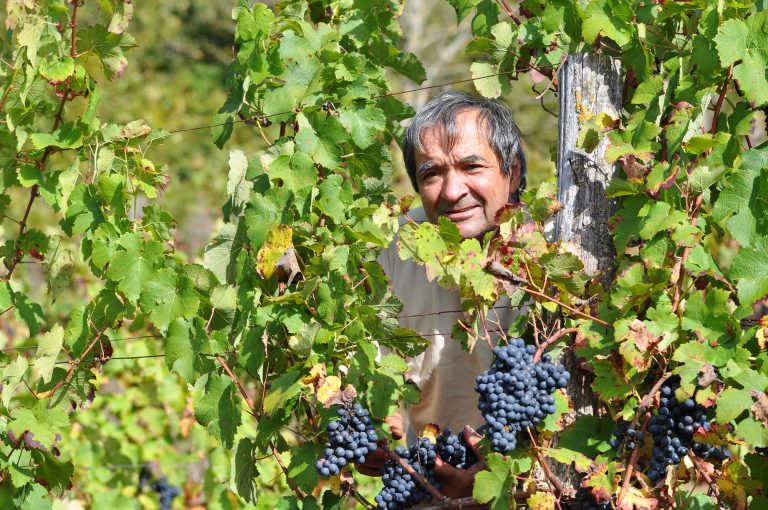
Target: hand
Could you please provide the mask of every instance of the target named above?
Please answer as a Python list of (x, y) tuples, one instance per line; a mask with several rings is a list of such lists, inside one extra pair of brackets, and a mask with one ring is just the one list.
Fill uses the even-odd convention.
[[(380, 447), (368, 456), (363, 464), (356, 464), (357, 471), (368, 476), (381, 476), (384, 465), (386, 461), (386, 454), (384, 448)], [(393, 439), (398, 440), (403, 437), (404, 431), (402, 415), (396, 413), (385, 420)]]
[(435, 473), (436, 479), (440, 482), (442, 494), (453, 499), (472, 496), (475, 476), (477, 472), (486, 468), (484, 459), (478, 451), (477, 446), (482, 437), (471, 426), (465, 426), (463, 433), (468, 444), (474, 451), (478, 459), (476, 463), (466, 469), (459, 469), (451, 465), (444, 461), (438, 456), (435, 464)]

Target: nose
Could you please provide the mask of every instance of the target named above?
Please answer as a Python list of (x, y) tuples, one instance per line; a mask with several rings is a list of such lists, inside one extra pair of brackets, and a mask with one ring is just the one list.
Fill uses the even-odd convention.
[(468, 190), (462, 173), (454, 170), (450, 170), (446, 172), (443, 180), (441, 192), (441, 197), (444, 202), (453, 203), (459, 202), (466, 194)]

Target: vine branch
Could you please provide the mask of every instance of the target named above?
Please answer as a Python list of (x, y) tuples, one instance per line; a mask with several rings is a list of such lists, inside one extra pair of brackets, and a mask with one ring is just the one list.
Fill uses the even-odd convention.
[[(27, 223), (32, 206), (39, 193), (39, 185), (35, 184), (30, 190), (30, 196), (23, 216), (19, 222), (19, 234), (14, 244), (13, 257), (11, 261), (7, 266), (7, 272), (5, 276), (0, 277), (0, 281), (10, 281), (12, 275), (21, 260), (23, 256), (20, 249), (23, 238), (27, 228)], [(67, 77), (66, 86), (55, 116), (53, 125), (51, 129), (51, 133), (55, 132), (59, 126), (63, 118), (63, 112), (65, 104), (71, 99), (70, 95), (72, 90), (70, 78)], [(76, 50), (76, 40), (77, 16), (79, 4), (79, 0), (74, 0), (72, 16), (70, 24), (71, 30), (71, 45), (70, 54), (73, 59), (77, 57)], [(54, 151), (52, 146), (47, 146), (40, 160), (37, 165), (41, 172), (43, 172), (47, 160)]]
[[(636, 445), (636, 447), (632, 452), (626, 468), (622, 486), (617, 499), (618, 505), (621, 509), (624, 496), (630, 485), (633, 473), (640, 450), (640, 445)], [(650, 413), (647, 412), (641, 430), (644, 434), (650, 419)]]
[(436, 501), (440, 501), (443, 505), (450, 506), (450, 498), (444, 495), (427, 480), (422, 474), (417, 471), (404, 459), (395, 452), (388, 449), (385, 445), (385, 453), (397, 462), (419, 483), (429, 492)]
[(533, 358), (533, 362), (538, 362), (545, 351), (552, 345), (562, 338), (570, 334), (578, 332), (578, 328), (574, 327), (569, 328), (565, 328), (558, 331), (552, 335), (544, 342), (540, 344)]
[(613, 330), (613, 325), (588, 313), (581, 311), (566, 304), (554, 297), (546, 294), (530, 287), (530, 283), (526, 280), (515, 275), (500, 263), (496, 261), (492, 261), (485, 267), (489, 272), (496, 277), (510, 282), (519, 286), (520, 290), (541, 298), (552, 302), (558, 305), (574, 314), (602, 325)]
[[(226, 362), (220, 355), (215, 355), (216, 359), (233, 382), (248, 406), (252, 415), (258, 418), (259, 414), (252, 399), (250, 398), (242, 384)], [(289, 476), (288, 470), (282, 458), (273, 441), (269, 440), (269, 446), (273, 455), (284, 474), (287, 482), (289, 486), (299, 499), (303, 500), (305, 496), (292, 477)]]
[(554, 488), (556, 496), (558, 500), (562, 497), (564, 491), (562, 482), (555, 476), (546, 460), (540, 451), (537, 443), (531, 429), (526, 429), (533, 445), (535, 454), (539, 463), (542, 467), (549, 481)]
[(77, 359), (70, 362), (70, 366), (63, 378), (58, 382), (50, 392), (52, 397), (58, 389), (66, 382), (74, 371), (83, 361), (93, 348), (100, 340), (106, 330), (110, 326), (106, 326), (96, 334), (94, 338)]

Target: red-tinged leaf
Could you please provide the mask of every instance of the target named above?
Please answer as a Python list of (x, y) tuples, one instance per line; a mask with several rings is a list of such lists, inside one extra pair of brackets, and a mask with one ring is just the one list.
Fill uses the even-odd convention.
[(590, 488), (595, 499), (599, 502), (608, 502), (617, 491), (619, 484), (619, 478), (616, 472), (617, 466), (615, 462), (610, 464), (600, 464), (589, 474), (583, 479), (582, 486)]
[(645, 496), (641, 490), (634, 487), (629, 487), (624, 494), (624, 496), (618, 503), (619, 510), (655, 510), (658, 506), (658, 500), (655, 498)]

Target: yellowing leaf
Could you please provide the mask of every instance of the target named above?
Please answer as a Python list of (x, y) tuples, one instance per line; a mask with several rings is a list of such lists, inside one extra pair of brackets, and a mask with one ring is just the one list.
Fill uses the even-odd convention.
[(427, 423), (423, 428), (421, 432), (420, 437), (429, 439), (431, 443), (436, 443), (438, 434), (440, 430), (438, 425), (431, 423)]
[(264, 244), (259, 251), (257, 255), (257, 269), (263, 278), (270, 278), (275, 271), (275, 265), (280, 259), (289, 247), (292, 247), (292, 229), (284, 225), (280, 225), (270, 231)]
[(627, 491), (624, 493), (624, 497), (619, 501), (619, 510), (655, 510), (658, 506), (658, 500), (655, 498), (647, 497), (638, 489), (634, 487), (629, 487)]
[(325, 379), (326, 375), (326, 367), (324, 363), (320, 363), (312, 367), (309, 374), (301, 379), (301, 383), (306, 386), (316, 386), (323, 383)]
[(555, 508), (556, 499), (553, 493), (543, 492), (538, 492), (530, 496), (527, 500), (527, 504), (531, 510), (551, 510)]
[(324, 404), (328, 402), (340, 389), (341, 385), (341, 380), (336, 376), (328, 376), (322, 384), (317, 390), (317, 400)]

